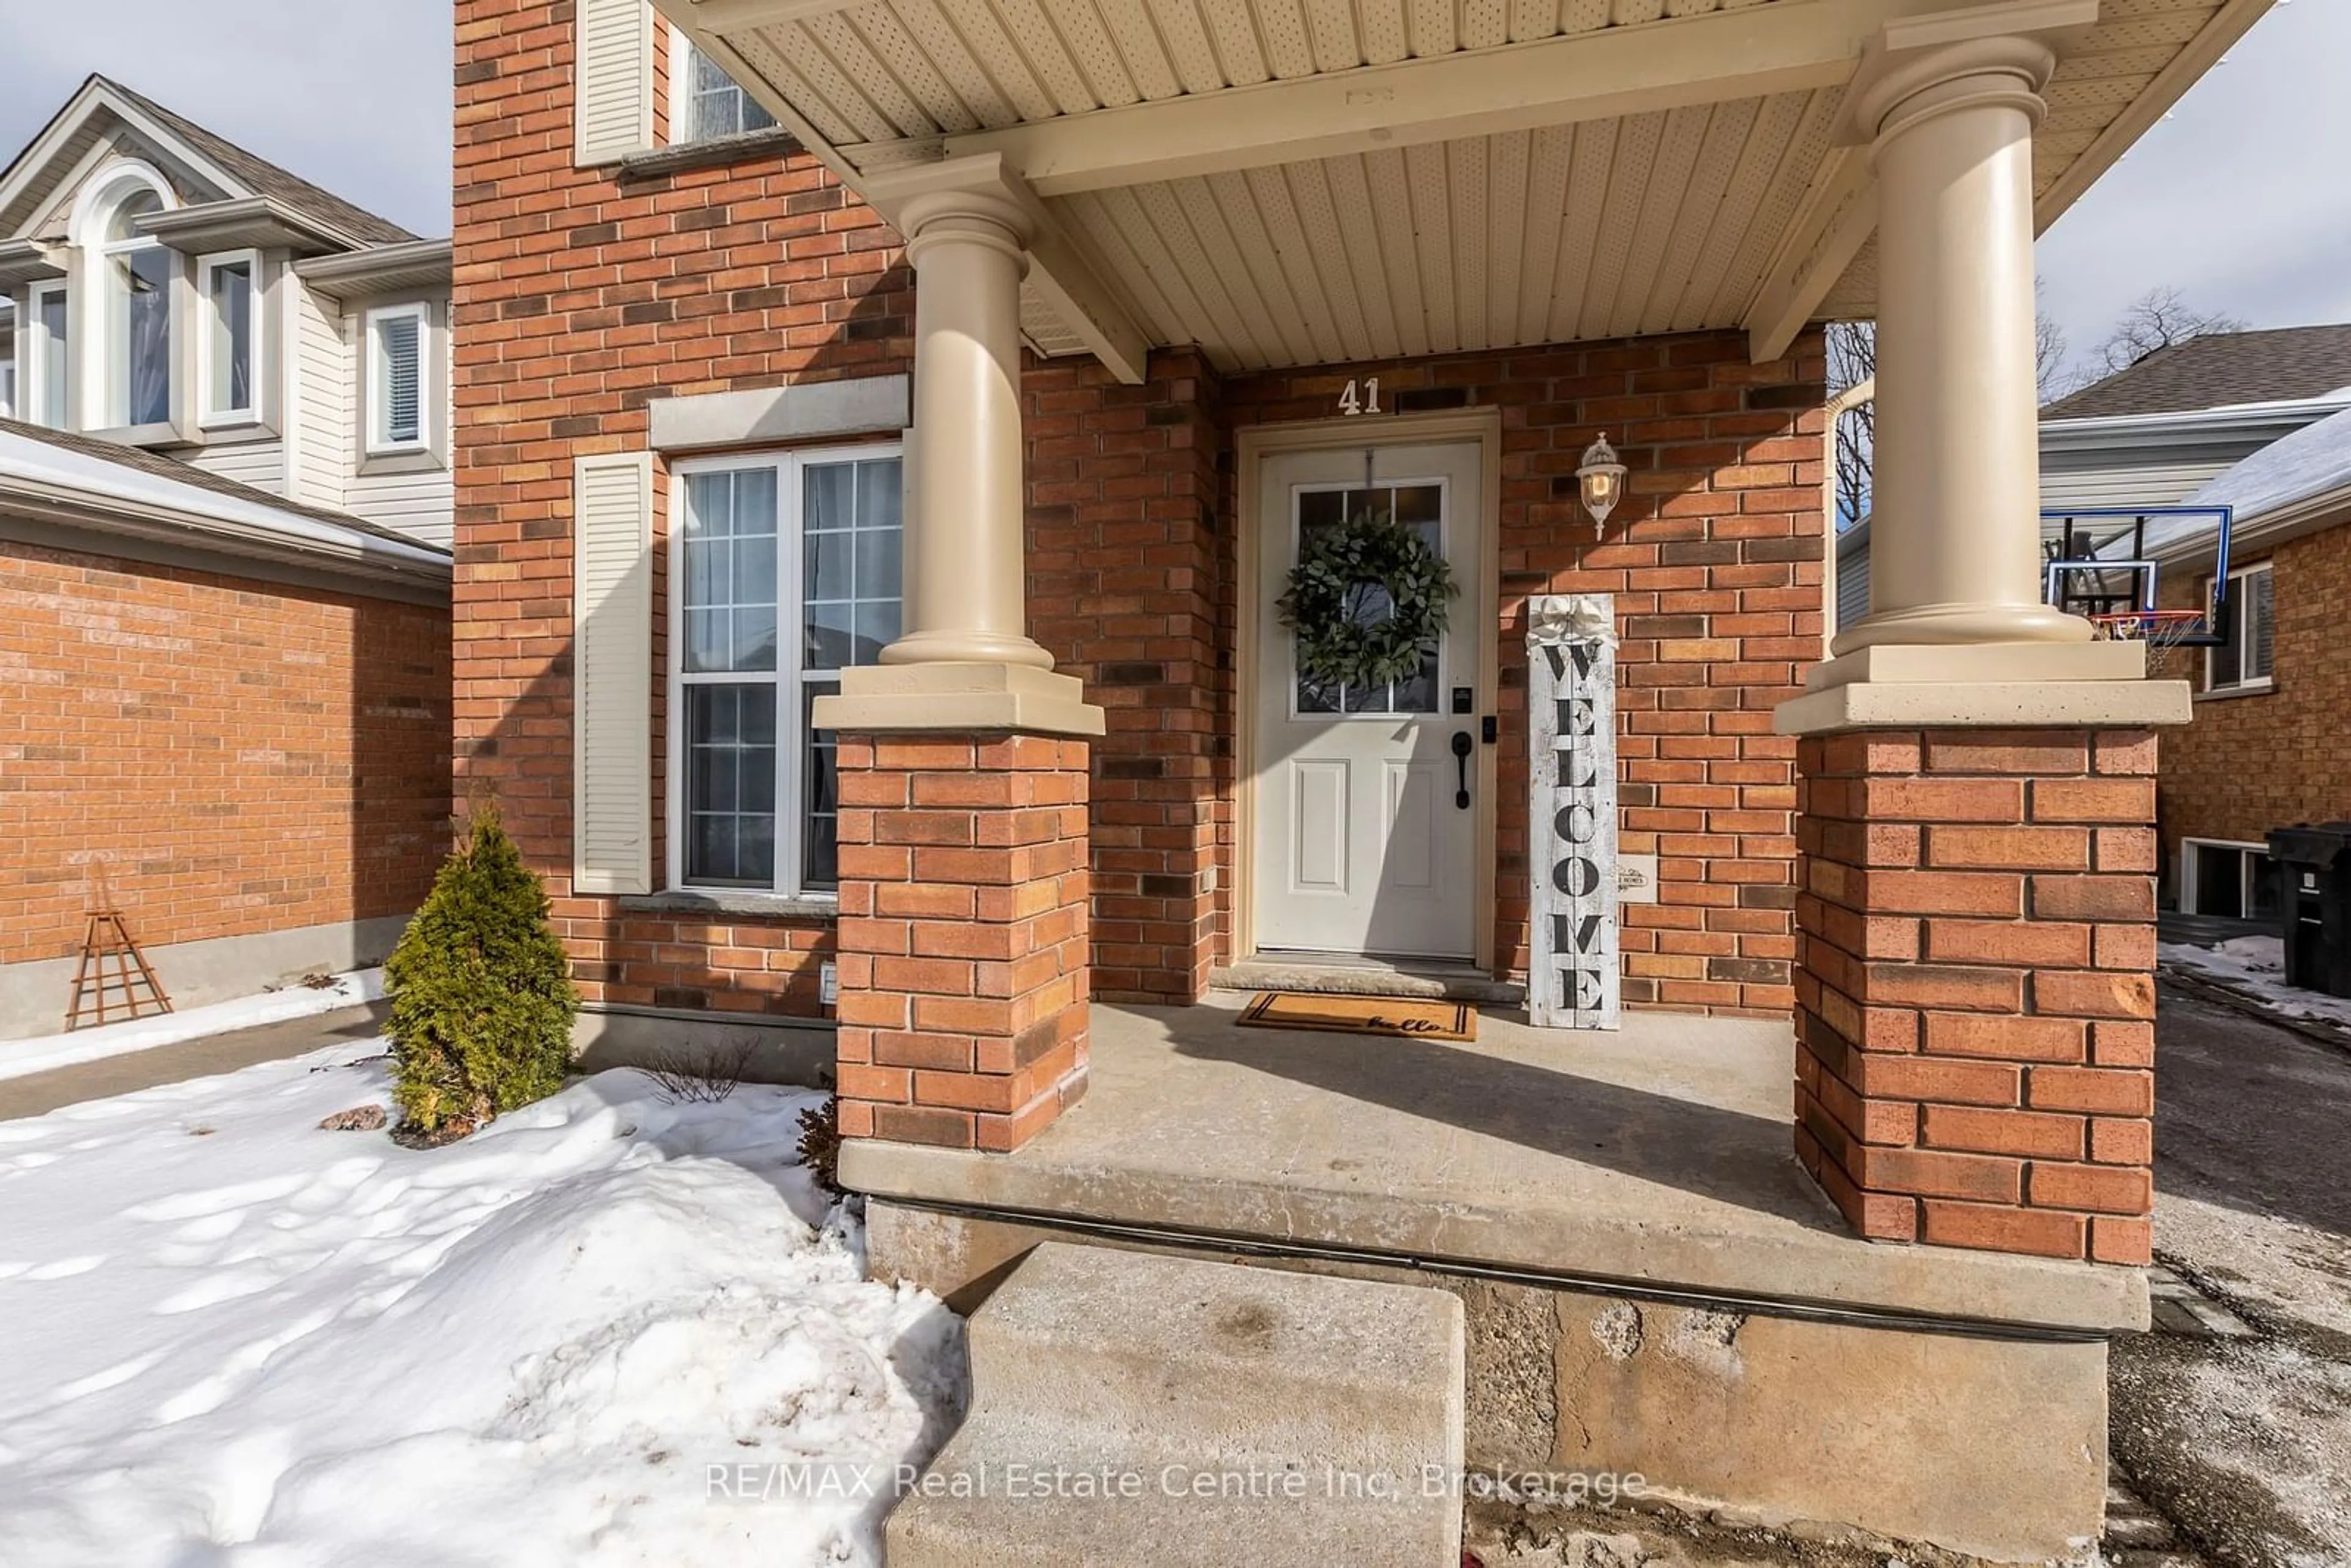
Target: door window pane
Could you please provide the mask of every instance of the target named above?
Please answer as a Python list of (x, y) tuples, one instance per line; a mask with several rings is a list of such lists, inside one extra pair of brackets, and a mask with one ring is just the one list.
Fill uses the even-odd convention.
[[(1360, 517), (1399, 519), (1418, 532), (1433, 551), (1443, 554), (1443, 486), (1431, 484), (1311, 490), (1296, 492), (1300, 554), (1323, 535)], [(1296, 711), (1300, 714), (1404, 715), (1437, 713), (1441, 642), (1427, 648), (1418, 673), (1383, 687), (1326, 687), (1301, 674), (1295, 676)], [(1353, 620), (1365, 624), (1392, 617), (1394, 605), (1384, 589), (1361, 584), (1347, 610)]]
[(685, 688), (687, 764), (686, 877), (691, 882), (765, 887), (775, 882), (776, 687), (772, 685), (695, 685)]
[(251, 410), (252, 280), (250, 262), (215, 264), (208, 271), (208, 308), (210, 333), (210, 384), (207, 390), (207, 410), (214, 413)]

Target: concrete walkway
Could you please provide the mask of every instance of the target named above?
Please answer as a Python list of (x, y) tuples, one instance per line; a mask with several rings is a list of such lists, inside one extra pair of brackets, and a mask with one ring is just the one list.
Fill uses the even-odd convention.
[(260, 1062), (297, 1056), (332, 1043), (370, 1041), (379, 1033), (391, 1004), (380, 1001), (106, 1058), (0, 1082), (0, 1121), (40, 1115), (65, 1106), (235, 1071)]

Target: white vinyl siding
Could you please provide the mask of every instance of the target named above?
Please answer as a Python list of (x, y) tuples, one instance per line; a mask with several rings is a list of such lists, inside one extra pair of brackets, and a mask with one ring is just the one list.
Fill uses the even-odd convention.
[(575, 47), (575, 164), (585, 166), (613, 162), (650, 147), (653, 136), (652, 9), (645, 0), (577, 0)]
[(2227, 459), (2158, 462), (2071, 468), (2043, 457), (2040, 492), (2043, 509), (2174, 505), (2181, 502), (2232, 465)]
[(356, 369), (345, 319), (338, 307), (298, 285), (295, 297), (298, 377), (295, 417), (288, 423), (297, 453), (291, 496), (314, 505), (340, 508), (343, 505), (358, 447), (353, 426), (357, 409)]
[(182, 459), (196, 468), (274, 494), (287, 494), (285, 448), (282, 441), (264, 440), (216, 443), (187, 450)]
[(362, 471), (347, 481), (341, 508), (369, 522), (393, 528), (426, 542), (447, 548), (453, 544), (454, 480), (447, 466), (436, 465), (391, 472)]
[(649, 893), (652, 874), (652, 721), (649, 710), (653, 678), (652, 458), (650, 453), (580, 458), (574, 465), (574, 892), (619, 894)]

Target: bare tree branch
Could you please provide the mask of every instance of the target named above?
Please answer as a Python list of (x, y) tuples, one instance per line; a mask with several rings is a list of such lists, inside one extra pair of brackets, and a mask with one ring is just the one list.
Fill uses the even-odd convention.
[(2199, 312), (2188, 306), (2178, 287), (2165, 287), (2152, 289), (2129, 307), (2095, 352), (2108, 375), (2125, 370), (2153, 353), (2201, 335), (2245, 330), (2249, 323), (2222, 314)]
[[(1866, 516), (1871, 503), (1875, 406), (1872, 399), (1845, 409), (1838, 415), (1834, 432), (1835, 527), (1841, 531)], [(1831, 322), (1826, 334), (1830, 393), (1834, 396), (1874, 378), (1876, 371), (1875, 323), (1865, 321)]]

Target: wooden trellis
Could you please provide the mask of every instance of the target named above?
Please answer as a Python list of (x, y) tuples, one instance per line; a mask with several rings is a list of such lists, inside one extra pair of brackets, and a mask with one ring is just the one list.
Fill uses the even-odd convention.
[(172, 1003), (116, 910), (90, 913), (66, 1027), (68, 1032), (87, 1024), (99, 1025), (172, 1011)]

